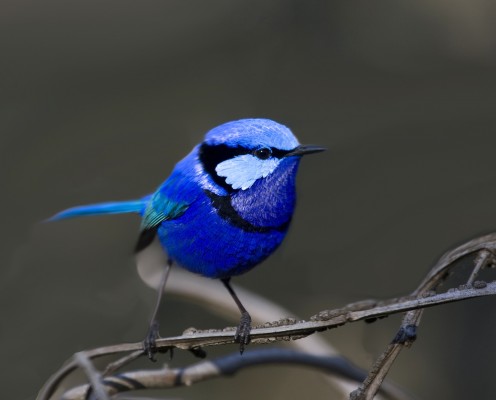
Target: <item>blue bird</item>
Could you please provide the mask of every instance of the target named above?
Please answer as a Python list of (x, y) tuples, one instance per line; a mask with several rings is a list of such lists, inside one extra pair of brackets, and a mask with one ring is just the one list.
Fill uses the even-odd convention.
[[(321, 147), (300, 145), (297, 139), (287, 127), (268, 119), (244, 119), (226, 123), (214, 128), (207, 133), (203, 142), (195, 147), (185, 158), (178, 162), (168, 179), (152, 194), (137, 200), (96, 204), (70, 208), (55, 215), (49, 220), (58, 220), (75, 217), (106, 214), (136, 213), (142, 216), (139, 236), (135, 250), (139, 252), (148, 246), (157, 236), (168, 257), (168, 271), (173, 263), (194, 273), (221, 280), (235, 301), (241, 313), (241, 319), (235, 334), (235, 342), (239, 343), (241, 353), (250, 340), (251, 318), (230, 285), (231, 277), (245, 273), (263, 261), (280, 245), (288, 230), (295, 206), (295, 179), (301, 156), (322, 151)], [(167, 276), (165, 272), (156, 307), (144, 346), (150, 360), (156, 351), (155, 340), (159, 337), (156, 315)]]

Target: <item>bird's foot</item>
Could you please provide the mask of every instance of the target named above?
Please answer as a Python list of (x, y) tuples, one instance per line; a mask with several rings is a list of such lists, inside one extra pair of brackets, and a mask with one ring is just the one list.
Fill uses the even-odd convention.
[(247, 312), (243, 312), (241, 316), (240, 322), (235, 334), (234, 341), (240, 344), (240, 354), (244, 353), (245, 346), (249, 344), (250, 340), (251, 322), (251, 317)]
[(160, 338), (159, 331), (159, 324), (157, 320), (153, 320), (150, 325), (149, 329), (143, 343), (145, 353), (151, 361), (156, 362), (155, 354), (157, 353), (156, 340)]

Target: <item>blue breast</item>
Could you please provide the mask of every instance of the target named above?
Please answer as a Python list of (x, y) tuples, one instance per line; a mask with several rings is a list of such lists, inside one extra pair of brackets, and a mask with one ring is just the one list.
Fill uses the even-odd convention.
[(171, 259), (190, 271), (212, 278), (225, 278), (246, 272), (268, 257), (279, 245), (285, 237), (295, 206), (295, 177), (299, 162), (299, 157), (288, 157), (268, 178), (259, 180), (250, 189), (237, 191), (230, 198), (207, 180), (196, 168), (196, 155), (193, 151), (178, 167), (188, 185), (187, 191), (190, 198), (195, 199), (185, 213), (179, 218), (163, 222), (158, 229), (159, 239)]

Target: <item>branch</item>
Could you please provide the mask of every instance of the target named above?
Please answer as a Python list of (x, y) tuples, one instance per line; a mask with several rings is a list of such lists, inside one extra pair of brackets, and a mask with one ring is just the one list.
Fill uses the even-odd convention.
[[(249, 367), (260, 365), (277, 364), (295, 365), (311, 367), (358, 382), (366, 378), (366, 373), (341, 357), (318, 356), (287, 349), (277, 348), (272, 348), (261, 350), (248, 350), (241, 356), (238, 352), (212, 360), (199, 362), (187, 367), (171, 369), (166, 367), (157, 370), (143, 370), (128, 372), (106, 378), (97, 385), (105, 388), (106, 395), (110, 396), (127, 391), (134, 390), (168, 388), (190, 385), (199, 382), (220, 377), (231, 376), (240, 371)], [(62, 400), (78, 400), (93, 399), (90, 395), (92, 390), (90, 384), (85, 384), (70, 390), (62, 396)], [(97, 398), (102, 398), (99, 394)]]
[[(464, 286), (444, 293), (435, 295), (428, 293), (423, 298), (406, 297), (393, 299), (379, 302), (371, 300), (365, 302), (353, 303), (341, 309), (333, 310), (324, 310), (311, 317), (309, 321), (299, 321), (289, 318), (255, 327), (251, 332), (251, 343), (271, 343), (275, 341), (286, 341), (299, 339), (316, 332), (334, 328), (347, 323), (380, 318), (389, 315), (468, 299), (496, 294), (496, 282), (487, 283), (477, 280), (472, 288)], [(157, 348), (164, 350), (173, 347), (184, 349), (192, 349), (198, 347), (227, 344), (233, 344), (235, 327), (229, 327), (222, 330), (197, 330), (190, 328), (181, 336), (157, 339)], [(129, 346), (128, 350), (136, 350), (142, 348), (141, 342), (122, 346)]]

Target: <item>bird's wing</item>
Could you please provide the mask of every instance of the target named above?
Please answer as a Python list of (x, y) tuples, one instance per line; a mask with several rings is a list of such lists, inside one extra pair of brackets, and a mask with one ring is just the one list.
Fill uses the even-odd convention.
[(180, 217), (187, 210), (189, 206), (195, 199), (190, 196), (186, 196), (189, 198), (182, 198), (184, 193), (189, 193), (180, 189), (184, 183), (182, 177), (172, 175), (150, 198), (143, 214), (139, 237), (135, 249), (136, 253), (142, 250), (152, 242), (156, 234), (158, 228), (162, 222)]
[(182, 215), (186, 211), (189, 206), (189, 202), (176, 201), (169, 198), (163, 192), (157, 191), (152, 197), (144, 212), (140, 230), (142, 231), (154, 228), (155, 227), (164, 221), (174, 219)]

